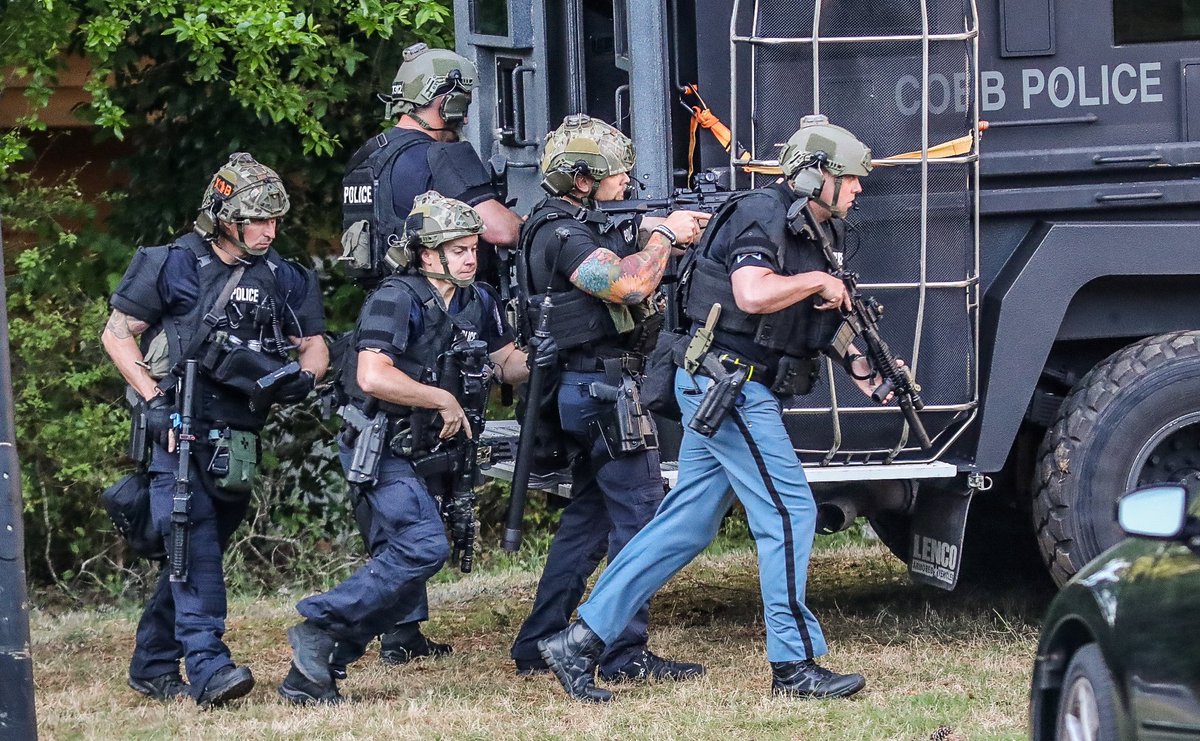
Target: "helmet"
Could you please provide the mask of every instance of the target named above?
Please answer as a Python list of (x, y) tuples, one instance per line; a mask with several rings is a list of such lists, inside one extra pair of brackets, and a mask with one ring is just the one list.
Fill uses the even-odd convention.
[(827, 171), (835, 177), (850, 175), (862, 177), (869, 175), (872, 169), (870, 149), (845, 128), (831, 124), (825, 116), (817, 114), (806, 116), (802, 119), (800, 128), (786, 143), (780, 155), (780, 163), (784, 177), (790, 181), (795, 191), (801, 195), (809, 196), (820, 190), (822, 183), (821, 170)]
[(541, 166), (543, 176), (542, 187), (553, 196), (562, 196), (572, 191), (576, 175), (589, 175), (594, 178), (593, 194), (599, 180), (612, 175), (628, 172), (634, 167), (635, 157), (632, 141), (616, 128), (583, 114), (568, 115), (556, 130), (547, 135)]
[(456, 127), (465, 119), (477, 73), (475, 65), (465, 58), (449, 50), (441, 49), (430, 49), (425, 43), (416, 43), (403, 51), (403, 62), (399, 68), (392, 83), (390, 95), (380, 96), (387, 105), (385, 115), (391, 119), (400, 114), (408, 114), (431, 103), (437, 96), (452, 93), (443, 103), (441, 113), (450, 128)]
[(442, 196), (434, 191), (429, 191), (414, 198), (413, 208), (406, 220), (403, 235), (399, 243), (389, 249), (385, 258), (392, 269), (401, 269), (413, 263), (416, 253), (422, 248), (438, 250), (443, 267), (443, 273), (420, 272), (430, 277), (448, 280), (460, 286), (469, 285), (472, 281), (455, 278), (450, 273), (447, 258), (441, 248), (443, 244), (462, 237), (483, 234), (485, 226), (479, 214), (471, 207), (460, 201)]
[(288, 195), (278, 174), (272, 169), (258, 162), (249, 153), (237, 152), (230, 155), (228, 162), (215, 174), (206, 189), (195, 223), (195, 230), (204, 237), (213, 238), (217, 237), (217, 221), (237, 226), (236, 238), (231, 234), (225, 235), (252, 254), (262, 254), (266, 250), (249, 248), (243, 241), (243, 227), (252, 219), (269, 219), (282, 217), (288, 212), (290, 205)]

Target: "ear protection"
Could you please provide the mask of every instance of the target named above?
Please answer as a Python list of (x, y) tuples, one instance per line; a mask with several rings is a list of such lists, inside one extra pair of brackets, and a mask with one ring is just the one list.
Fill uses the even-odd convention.
[(417, 253), (421, 247), (420, 230), (424, 227), (425, 216), (421, 214), (413, 214), (406, 219), (403, 233), (390, 235), (388, 241), (389, 246), (384, 256), (384, 261), (392, 272), (399, 272), (405, 270), (413, 264)]
[(796, 194), (802, 197), (816, 198), (819, 194), (824, 182), (823, 174), (828, 157), (824, 151), (816, 151), (800, 163), (800, 167), (792, 177), (790, 181), (792, 187)]

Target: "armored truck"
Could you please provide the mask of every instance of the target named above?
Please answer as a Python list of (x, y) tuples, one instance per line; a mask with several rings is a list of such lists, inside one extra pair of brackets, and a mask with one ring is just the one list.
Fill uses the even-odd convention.
[(1046, 570), (1059, 585), (1120, 536), (1113, 517), (1115, 498), (1134, 485), (1185, 479), (1200, 466), (1200, 4), (1166, 0), (663, 0), (455, 0), (457, 47), (479, 66), (479, 86), (467, 136), (504, 176), (520, 212), (541, 198), (537, 168), (542, 138), (569, 113), (582, 112), (614, 123), (634, 139), (642, 198), (666, 198), (698, 186), (738, 191), (771, 182), (779, 148), (806, 114), (822, 113), (871, 145), (877, 163), (851, 220), (843, 261), (885, 308), (880, 328), (896, 354), (908, 360), (926, 404), (919, 416), (934, 442), (931, 451), (917, 445), (898, 409), (874, 405), (830, 367), (812, 394), (785, 400), (787, 427), (818, 498), (822, 529), (835, 532), (864, 516), (918, 581), (953, 589), (961, 574)]

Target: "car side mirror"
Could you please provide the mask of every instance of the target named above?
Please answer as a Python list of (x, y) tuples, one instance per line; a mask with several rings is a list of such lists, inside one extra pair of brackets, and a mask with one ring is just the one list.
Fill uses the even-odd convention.
[(1187, 490), (1184, 486), (1175, 484), (1155, 484), (1131, 491), (1119, 500), (1117, 506), (1117, 520), (1119, 525), (1128, 535), (1153, 539), (1170, 540), (1178, 538), (1184, 530), (1188, 520), (1187, 503)]

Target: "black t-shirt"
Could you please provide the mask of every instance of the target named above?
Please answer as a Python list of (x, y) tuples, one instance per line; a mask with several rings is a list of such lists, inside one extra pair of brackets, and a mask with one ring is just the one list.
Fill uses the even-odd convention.
[[(411, 212), (413, 202), (418, 195), (433, 190), (446, 197), (461, 201), (473, 207), (488, 200), (498, 199), (499, 195), (486, 176), (485, 166), (473, 150), (461, 166), (471, 171), (465, 181), (473, 181), (477, 184), (466, 184), (463, 178), (447, 172), (432, 172), (429, 161), (429, 149), (436, 141), (426, 133), (415, 130), (406, 130), (403, 135), (417, 140), (394, 159), (391, 172), (393, 203), (396, 213), (402, 218)], [(464, 148), (459, 156), (468, 154)]]
[[(356, 351), (371, 349), (380, 351), (396, 364), (410, 345), (421, 337), (424, 332), (424, 317), (421, 305), (415, 301), (409, 290), (398, 284), (384, 284), (369, 295), (360, 315), (359, 325), (360, 329)], [(457, 288), (448, 307), (449, 314), (456, 315), (464, 308), (469, 292), (478, 291), (478, 297), (483, 303), (481, 314), (483, 326), (478, 328), (480, 339), (487, 343), (489, 353), (495, 352), (513, 342), (513, 334), (490, 288), (483, 284), (475, 284), (479, 287)], [(380, 310), (395, 318), (407, 316), (407, 321), (397, 321), (391, 325), (390, 337), (386, 338), (379, 332), (368, 333), (369, 337), (364, 338), (361, 330), (364, 320), (380, 314)]]
[[(747, 267), (765, 267), (773, 272), (788, 275), (811, 269), (820, 269), (825, 263), (820, 244), (806, 235), (796, 235), (787, 227), (787, 209), (797, 198), (785, 184), (774, 184), (763, 189), (764, 193), (747, 196), (734, 205), (735, 210), (721, 226), (712, 239), (708, 253), (711, 258), (725, 267), (731, 277), (737, 270)], [(753, 336), (731, 333), (718, 329), (714, 335), (714, 346), (774, 370), (784, 353), (765, 348), (755, 342)], [(783, 266), (777, 258), (790, 250)], [(775, 189), (783, 198), (765, 191)], [(786, 266), (800, 266), (794, 270)]]

